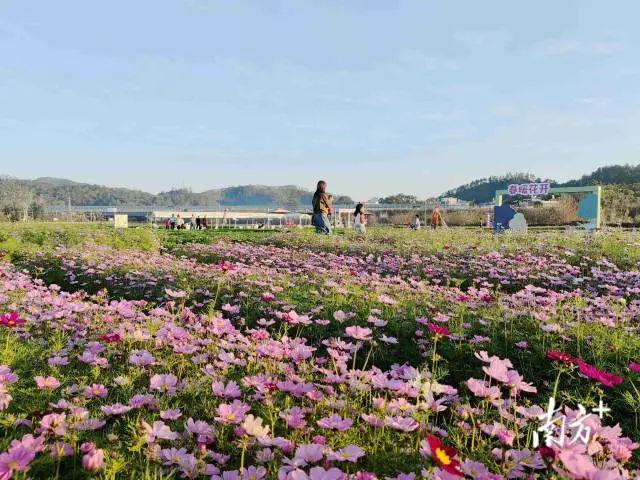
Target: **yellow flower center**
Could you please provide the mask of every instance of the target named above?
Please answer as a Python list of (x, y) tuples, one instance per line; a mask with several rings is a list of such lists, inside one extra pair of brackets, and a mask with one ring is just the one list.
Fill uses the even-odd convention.
[(436, 448), (435, 451), (435, 455), (439, 462), (443, 464), (444, 465), (450, 465), (451, 463), (451, 459), (442, 448)]
[(226, 416), (227, 420), (233, 420), (235, 419), (235, 415), (233, 414), (229, 414)]

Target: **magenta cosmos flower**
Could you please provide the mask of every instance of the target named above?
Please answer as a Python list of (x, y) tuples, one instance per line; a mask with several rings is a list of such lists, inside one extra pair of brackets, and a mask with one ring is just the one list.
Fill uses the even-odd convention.
[(579, 369), (581, 374), (593, 380), (597, 381), (603, 385), (607, 387), (613, 387), (622, 383), (624, 378), (608, 372), (602, 371), (593, 366), (586, 363), (581, 360), (578, 360)]
[(429, 323), (427, 326), (430, 331), (437, 336), (447, 337), (447, 338), (451, 336), (451, 334), (448, 328), (436, 325), (437, 324)]

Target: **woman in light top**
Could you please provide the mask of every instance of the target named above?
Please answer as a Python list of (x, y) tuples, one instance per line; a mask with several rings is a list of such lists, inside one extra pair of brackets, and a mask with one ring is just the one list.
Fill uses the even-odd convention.
[(366, 232), (366, 219), (364, 210), (364, 206), (362, 203), (358, 203), (355, 210), (354, 215), (354, 228), (356, 233), (364, 235)]

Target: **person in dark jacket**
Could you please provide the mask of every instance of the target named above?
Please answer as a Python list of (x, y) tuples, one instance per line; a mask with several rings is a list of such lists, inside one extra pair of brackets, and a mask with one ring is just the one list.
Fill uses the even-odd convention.
[(313, 207), (313, 212), (312, 223), (315, 227), (317, 233), (322, 233), (328, 235), (332, 233), (331, 223), (328, 216), (332, 214), (332, 196), (326, 193), (327, 185), (325, 181), (320, 180), (317, 184), (316, 192), (314, 194), (312, 203)]

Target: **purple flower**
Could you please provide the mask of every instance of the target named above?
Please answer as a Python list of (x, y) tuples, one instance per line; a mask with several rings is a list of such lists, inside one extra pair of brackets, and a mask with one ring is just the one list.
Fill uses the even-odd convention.
[(160, 412), (160, 415), (161, 419), (166, 420), (175, 420), (181, 417), (182, 415), (181, 410), (179, 409), (171, 409), (169, 410), (165, 410)]
[(307, 463), (314, 463), (319, 461), (323, 458), (324, 454), (324, 445), (318, 444), (312, 443), (314, 444), (304, 444), (298, 446), (295, 452), (295, 458), (303, 460)]
[(178, 381), (176, 376), (172, 374), (156, 374), (151, 377), (150, 382), (150, 389), (170, 394), (176, 393), (176, 386)]
[(129, 363), (142, 367), (154, 364), (155, 360), (154, 356), (146, 350), (133, 350), (129, 357)]
[(246, 414), (251, 408), (250, 406), (238, 400), (234, 400), (232, 404), (220, 404), (216, 410), (218, 416), (214, 419), (220, 423), (231, 424), (239, 424), (243, 421)]

